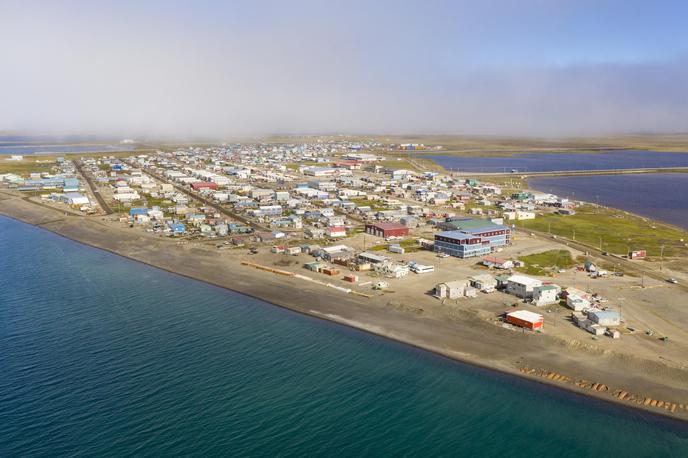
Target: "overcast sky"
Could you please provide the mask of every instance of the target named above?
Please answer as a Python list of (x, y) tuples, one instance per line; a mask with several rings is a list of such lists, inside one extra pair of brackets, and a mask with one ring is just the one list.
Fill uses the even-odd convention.
[(517, 1), (298, 1), (62, 1), (0, 0), (0, 130), (27, 130), (44, 133), (196, 136), (217, 137), (274, 133), (447, 133), (550, 136), (637, 132), (688, 132), (688, 1), (523, 0)]

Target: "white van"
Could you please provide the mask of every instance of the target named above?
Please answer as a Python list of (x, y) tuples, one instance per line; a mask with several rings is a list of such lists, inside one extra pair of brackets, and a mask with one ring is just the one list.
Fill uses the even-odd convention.
[(434, 266), (427, 266), (425, 265), (415, 264), (411, 267), (411, 271), (412, 271), (417, 274), (420, 274), (434, 272), (435, 269)]

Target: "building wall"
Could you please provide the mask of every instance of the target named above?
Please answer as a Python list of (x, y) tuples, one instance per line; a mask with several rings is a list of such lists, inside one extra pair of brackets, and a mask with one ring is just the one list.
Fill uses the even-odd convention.
[(532, 288), (528, 288), (527, 286), (522, 284), (509, 281), (507, 284), (507, 292), (521, 298), (525, 298), (532, 297), (533, 293)]
[(434, 246), (434, 251), (441, 252), (460, 258), (465, 258), (485, 255), (490, 253), (491, 249), (489, 245), (483, 245), (479, 243), (475, 244), (462, 244), (436, 240)]
[(553, 289), (549, 290), (541, 290), (533, 295), (536, 302), (544, 304), (557, 302), (557, 291)]
[(513, 316), (507, 315), (506, 318), (507, 322), (529, 329), (538, 329), (542, 327), (542, 322), (531, 322), (523, 320)]
[(365, 232), (372, 235), (380, 237), (404, 236), (409, 234), (409, 229), (404, 227), (405, 228), (391, 229), (382, 229), (375, 225), (370, 224), (366, 225)]

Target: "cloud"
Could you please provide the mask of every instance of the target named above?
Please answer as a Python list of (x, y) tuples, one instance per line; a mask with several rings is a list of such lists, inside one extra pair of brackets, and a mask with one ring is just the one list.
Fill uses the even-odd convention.
[[(476, 58), (482, 45), (470, 35), (437, 30), (420, 16), (418, 29), (410, 26), (407, 33), (398, 32), (409, 23), (381, 24), (379, 11), (371, 18), (364, 14), (300, 17), (295, 11), (273, 10), (271, 14), (224, 11), (216, 16), (193, 14), (193, 6), (183, 4), (191, 13), (175, 3), (174, 15), (162, 6), (108, 8), (78, 3), (72, 7), (8, 8), (0, 18), (0, 100), (0, 129), (32, 130), (47, 133), (76, 133), (214, 138), (271, 133), (447, 133), (556, 136), (648, 131), (659, 132), (688, 131), (688, 58), (670, 57), (658, 61), (573, 63), (563, 65), (530, 59), (498, 65), (499, 59)], [(398, 12), (390, 18), (395, 21), (408, 21), (410, 17)]]

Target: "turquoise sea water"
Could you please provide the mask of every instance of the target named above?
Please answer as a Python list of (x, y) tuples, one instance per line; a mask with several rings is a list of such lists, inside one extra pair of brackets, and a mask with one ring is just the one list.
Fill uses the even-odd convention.
[(39, 229), (0, 216), (0, 456), (480, 456), (635, 457), (688, 456), (688, 426), (465, 365), (351, 329), (286, 311), (269, 304), (142, 265), (62, 238)]

